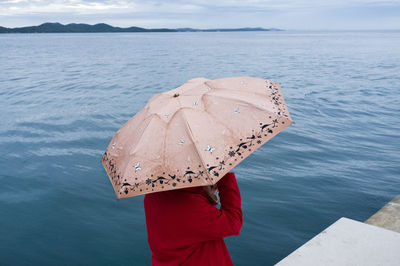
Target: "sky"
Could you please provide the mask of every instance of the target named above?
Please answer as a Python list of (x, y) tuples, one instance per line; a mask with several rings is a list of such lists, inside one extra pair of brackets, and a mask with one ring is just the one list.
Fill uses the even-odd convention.
[(86, 23), (90, 24), (103, 23), (121, 27), (136, 26), (148, 28), (158, 28), (162, 27), (171, 28), (189, 27), (196, 28), (226, 28), (249, 27), (277, 28), (289, 30), (400, 30), (400, 0), (264, 0), (156, 0), (34, 0), (0, 0), (0, 26), (9, 27), (18, 27), (36, 25), (46, 22), (75, 23)]

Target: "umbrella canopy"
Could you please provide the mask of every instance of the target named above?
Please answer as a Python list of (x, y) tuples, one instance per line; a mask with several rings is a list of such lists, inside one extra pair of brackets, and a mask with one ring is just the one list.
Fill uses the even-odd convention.
[(284, 100), (279, 83), (258, 78), (248, 77), (233, 77), (214, 80), (199, 78), (190, 80), (176, 89), (154, 95), (148, 102), (145, 107), (123, 125), (115, 134), (102, 157), (101, 161), (109, 177), (118, 199), (142, 194), (188, 187), (212, 185), (253, 152), (281, 131), (293, 123)]

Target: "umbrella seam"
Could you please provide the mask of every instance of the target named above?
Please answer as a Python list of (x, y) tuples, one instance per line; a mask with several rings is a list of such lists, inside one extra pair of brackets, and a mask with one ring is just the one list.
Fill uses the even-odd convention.
[[(255, 104), (251, 102), (246, 101), (241, 99), (226, 97), (221, 96), (219, 95), (211, 94), (206, 96), (214, 97), (218, 97), (224, 99), (232, 100), (241, 102), (246, 104), (249, 105), (253, 106), (258, 109), (263, 111), (267, 111), (272, 112), (266, 108), (264, 108), (260, 107)], [(264, 97), (265, 97), (267, 98), (268, 97), (264, 95)], [(205, 93), (204, 95), (206, 95)]]
[(186, 119), (186, 128), (187, 128), (189, 132), (189, 136), (195, 147), (196, 152), (198, 155), (203, 166), (206, 171), (205, 171), (211, 184), (213, 184), (213, 182), (211, 180), (211, 176), (209, 175), (207, 167), (206, 167), (202, 157), (201, 156), (198, 150), (198, 148), (194, 140), (191, 128), (186, 117), (185, 113), (183, 112), (182, 112)]
[[(222, 90), (222, 91), (226, 90), (238, 92), (245, 92), (250, 93), (248, 92), (243, 90), (237, 89), (230, 89), (218, 87), (213, 87), (212, 90), (217, 91)], [(249, 92), (252, 93), (256, 94), (260, 96), (264, 96), (265, 98), (265, 94), (261, 93), (262, 92), (258, 92), (252, 91), (254, 92)], [(209, 87), (211, 87), (210, 85)]]
[[(150, 124), (154, 118), (155, 117), (159, 118), (161, 121), (162, 119), (159, 115), (154, 113), (155, 114), (152, 114), (147, 117), (143, 120), (143, 122), (148, 119), (150, 120), (147, 125), (144, 129), (142, 133), (138, 139), (137, 138), (136, 144), (141, 142), (139, 141), (141, 141), (143, 137), (145, 132), (147, 132), (148, 129)], [(135, 145), (134, 150), (128, 153), (129, 156), (135, 153), (138, 145)]]
[[(146, 127), (143, 131), (139, 138), (138, 139), (136, 143), (140, 143), (145, 133), (146, 132), (148, 131), (150, 123), (152, 122), (155, 117), (159, 119), (164, 122), (163, 120), (158, 114), (154, 113), (150, 115), (143, 120), (144, 122), (147, 118), (148, 119), (150, 120)], [(135, 145), (135, 146), (132, 152), (129, 152), (128, 155), (130, 157), (133, 155), (135, 155), (138, 145)], [(122, 173), (123, 173), (125, 177), (125, 175), (129, 168), (129, 166), (128, 164)], [(148, 160), (146, 159), (145, 159), (146, 161)], [(123, 186), (119, 187), (122, 188), (122, 187)], [(163, 161), (164, 163), (164, 160)]]

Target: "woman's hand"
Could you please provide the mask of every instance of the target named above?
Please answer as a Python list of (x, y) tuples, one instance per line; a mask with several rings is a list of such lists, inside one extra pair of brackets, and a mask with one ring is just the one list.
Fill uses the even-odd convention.
[(216, 184), (212, 185), (206, 186), (204, 188), (205, 193), (207, 194), (209, 198), (214, 204), (220, 204), (218, 196), (217, 197), (216, 193), (218, 189), (218, 188)]

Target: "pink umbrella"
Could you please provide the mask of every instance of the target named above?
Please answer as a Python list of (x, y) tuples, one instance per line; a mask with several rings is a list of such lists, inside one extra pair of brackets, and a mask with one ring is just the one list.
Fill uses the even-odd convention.
[(124, 124), (115, 134), (102, 157), (101, 161), (109, 177), (118, 199), (142, 194), (188, 187), (212, 185), (262, 145), (284, 129), (293, 123), (284, 100), (279, 83), (258, 78), (248, 77), (232, 77), (215, 80), (200, 78), (190, 80), (178, 88), (155, 95), (150, 99), (144, 108)]

